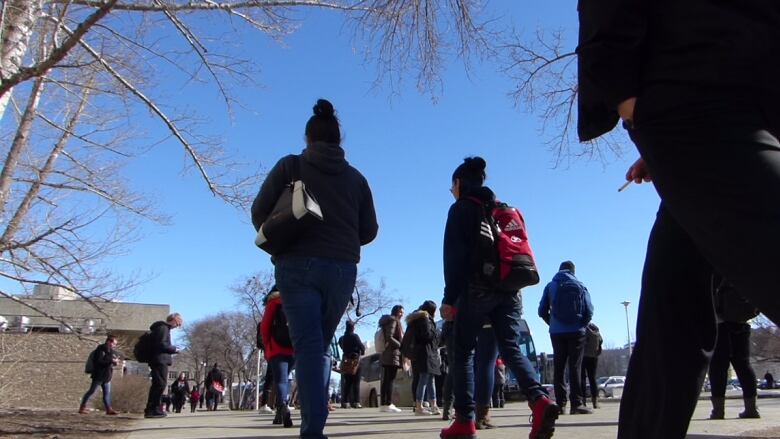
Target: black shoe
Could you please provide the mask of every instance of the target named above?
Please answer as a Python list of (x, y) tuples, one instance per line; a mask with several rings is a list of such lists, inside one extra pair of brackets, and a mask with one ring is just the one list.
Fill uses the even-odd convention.
[(283, 424), (284, 428), (288, 428), (293, 427), (293, 422), (292, 422), (290, 410), (285, 406), (284, 410), (283, 419)]
[(165, 413), (161, 412), (149, 412), (144, 414), (144, 418), (163, 418), (167, 416)]
[(275, 413), (275, 416), (272, 422), (273, 425), (277, 425), (282, 424), (282, 418), (281, 413), (279, 409), (277, 409)]

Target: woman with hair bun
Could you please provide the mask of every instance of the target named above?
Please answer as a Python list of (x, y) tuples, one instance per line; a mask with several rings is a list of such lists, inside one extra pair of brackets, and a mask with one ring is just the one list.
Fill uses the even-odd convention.
[(481, 279), (475, 265), (477, 244), (485, 209), (492, 209), (496, 202), (495, 196), (491, 189), (484, 186), (486, 163), (481, 157), (468, 157), (457, 167), (452, 176), (452, 186), (450, 190), (456, 201), (449, 209), (444, 238), (444, 263), (445, 289), (440, 312), (443, 319), (454, 322), (454, 362), (450, 367), (450, 372), (453, 376), (455, 419), (451, 425), (441, 431), (441, 439), (468, 439), (476, 437), (474, 390), (474, 351), (478, 334), (486, 322), (492, 325), (499, 351), (504, 362), (517, 378), (518, 384), (528, 400), (532, 413), (532, 423), (529, 439), (547, 439), (552, 437), (559, 409), (536, 379), (535, 371), (529, 361), (521, 352), (518, 343), (522, 308), (519, 291), (499, 291)]
[(293, 170), (297, 168), (301, 179), (322, 208), (323, 220), (309, 228), (291, 245), (273, 256), (276, 282), (281, 293), (283, 308), (287, 318), (294, 351), (296, 355), (296, 370), (301, 408), (301, 423), (300, 434), (301, 438), (324, 438), (323, 433), (328, 414), (328, 402), (327, 391), (330, 379), (331, 363), (330, 342), (345, 311), (355, 285), (361, 246), (369, 243), (376, 237), (378, 229), (371, 191), (365, 177), (347, 162), (341, 143), (340, 127), (333, 105), (321, 98), (313, 108), (313, 114), (305, 125), (305, 148), (300, 155), (289, 155), (280, 159), (268, 174), (253, 204), (251, 211), (253, 225), (257, 231), (269, 215), (282, 192), (293, 179)]

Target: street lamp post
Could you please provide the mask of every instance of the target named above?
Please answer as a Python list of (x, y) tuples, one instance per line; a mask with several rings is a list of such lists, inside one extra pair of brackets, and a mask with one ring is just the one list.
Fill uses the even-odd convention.
[(628, 312), (628, 305), (631, 303), (628, 301), (624, 301), (620, 303), (625, 307), (626, 321), (627, 331), (628, 345), (629, 357), (631, 356), (632, 350), (631, 341), (630, 328)]

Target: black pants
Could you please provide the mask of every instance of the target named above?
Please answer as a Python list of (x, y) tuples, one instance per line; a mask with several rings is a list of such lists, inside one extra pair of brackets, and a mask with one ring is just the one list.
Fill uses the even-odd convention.
[(748, 398), (755, 397), (757, 393), (756, 375), (750, 364), (750, 325), (746, 323), (739, 323), (723, 322), (718, 325), (718, 333), (715, 351), (713, 353), (709, 368), (709, 375), (711, 386), (711, 396), (716, 397), (725, 397), (729, 364), (733, 365), (742, 389), (743, 397)]
[(273, 384), (273, 376), (272, 369), (269, 364), (267, 367), (263, 384), (261, 392), (260, 405), (264, 405), (269, 404), (268, 397)]
[(684, 439), (695, 407), (717, 332), (709, 280), (713, 268), (774, 322), (780, 322), (780, 305), (775, 288), (777, 268), (780, 264), (780, 145), (780, 128), (776, 99), (768, 99), (761, 93), (694, 89), (690, 87), (657, 86), (639, 95), (635, 112), (635, 127), (630, 133), (648, 167), (662, 202), (650, 236), (643, 273), (635, 344), (620, 408), (618, 439)]
[(568, 364), (569, 392), (569, 398), (572, 408), (583, 405), (582, 392), (580, 382), (580, 371), (582, 362), (585, 339), (585, 332), (572, 332), (570, 333), (562, 333), (550, 334), (554, 353), (554, 380), (555, 398), (558, 405), (562, 407), (566, 404), (566, 388), (564, 380), (564, 373)]
[(383, 373), (381, 381), (380, 395), (381, 401), (381, 405), (388, 405), (392, 404), (392, 400), (393, 384), (397, 374), (398, 367), (394, 366), (383, 366)]
[(581, 375), (582, 396), (584, 403), (586, 403), (588, 394), (586, 391), (586, 385), (589, 384), (590, 388), (590, 397), (598, 397), (598, 388), (596, 382), (596, 374), (598, 363), (598, 357), (586, 357), (584, 356), (582, 360)]
[(505, 402), (504, 389), (504, 385), (496, 381), (494, 387), (492, 398), (492, 403), (494, 408), (500, 408), (504, 407)]
[(342, 374), (342, 396), (341, 403), (342, 405), (351, 404), (356, 404), (360, 403), (359, 391), (360, 379), (360, 369), (359, 367), (354, 375)]
[(161, 400), (166, 387), (168, 371), (168, 365), (162, 364), (149, 364), (150, 370), (151, 382), (145, 413), (160, 412)]

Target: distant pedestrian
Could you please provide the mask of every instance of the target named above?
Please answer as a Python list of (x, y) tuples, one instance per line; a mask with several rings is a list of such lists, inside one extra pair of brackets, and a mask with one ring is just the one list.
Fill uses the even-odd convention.
[(506, 368), (501, 358), (496, 359), (495, 372), (495, 379), (493, 397), (493, 408), (504, 408), (505, 404), (504, 387), (506, 384)]
[(758, 309), (746, 300), (728, 281), (716, 279), (714, 293), (715, 310), (718, 320), (718, 334), (714, 351), (710, 362), (709, 371), (711, 390), (711, 400), (713, 408), (709, 419), (725, 419), (725, 396), (729, 365), (733, 366), (740, 384), (742, 391), (745, 410), (739, 414), (739, 418), (761, 418), (756, 404), (757, 392), (756, 375), (750, 363), (750, 341), (751, 327), (748, 322), (759, 314)]
[(225, 388), (225, 380), (223, 372), (219, 368), (218, 363), (214, 363), (212, 369), (207, 373), (205, 381), (206, 383), (206, 403), (208, 411), (217, 411), (222, 393)]
[[(353, 364), (358, 364), (351, 370), (345, 370), (342, 366), (342, 392), (341, 407), (346, 408), (347, 403), (353, 408), (361, 408), (359, 391), (361, 372), (359, 365), (360, 358), (365, 354), (365, 347), (358, 334), (354, 333), (354, 322), (347, 320), (345, 326), (345, 332), (343, 336), (339, 338), (338, 344), (342, 351), (344, 359)], [(344, 360), (341, 365), (345, 365)]]
[(586, 328), (586, 334), (581, 371), (581, 380), (583, 404), (586, 404), (587, 398), (587, 394), (586, 390), (588, 383), (590, 387), (590, 394), (593, 408), (599, 408), (598, 399), (599, 394), (598, 387), (596, 382), (597, 378), (598, 358), (602, 352), (603, 339), (597, 326), (591, 321)]
[(195, 413), (197, 408), (198, 403), (200, 399), (201, 393), (200, 395), (199, 387), (196, 383), (192, 388), (190, 395), (190, 397), (191, 413)]
[(328, 396), (326, 390), (330, 379), (332, 354), (330, 344), (341, 318), (345, 312), (354, 288), (361, 246), (370, 243), (377, 236), (378, 228), (371, 190), (365, 177), (347, 162), (341, 143), (340, 127), (332, 103), (320, 98), (313, 109), (314, 114), (307, 123), (305, 130), (306, 147), (300, 155), (288, 155), (277, 162), (267, 175), (251, 209), (253, 225), (257, 231), (270, 215), (283, 192), (289, 190), (289, 183), (298, 176), (322, 208), (323, 220), (305, 230), (298, 240), (273, 255), (276, 281), (281, 292), (297, 361), (296, 378), (301, 409), (301, 423), (300, 436), (308, 438), (322, 438), (328, 415)]
[[(436, 303), (430, 300), (426, 300), (419, 309), (406, 318), (407, 330), (414, 339), (414, 354), (412, 359), (412, 369), (420, 374), (415, 396), (416, 404), (415, 415), (442, 415), (437, 405), (434, 381), (434, 376), (440, 374), (441, 364), (439, 353), (439, 334), (435, 324), (434, 318), (436, 311)], [(424, 407), (423, 403), (427, 396), (429, 407)]]
[(185, 373), (181, 372), (176, 381), (171, 386), (171, 391), (172, 401), (175, 413), (181, 413), (182, 407), (185, 405), (187, 397), (191, 391)]
[(178, 349), (171, 344), (170, 331), (183, 325), (183, 319), (179, 313), (173, 313), (168, 316), (165, 321), (158, 321), (151, 325), (150, 329), (152, 336), (152, 343), (150, 350), (152, 354), (151, 359), (148, 364), (151, 370), (151, 382), (148, 399), (144, 413), (145, 418), (154, 418), (165, 417), (166, 415), (160, 408), (163, 394), (165, 390), (168, 377), (168, 369), (172, 362), (172, 355), (178, 353)]
[(280, 293), (274, 285), (267, 296), (261, 327), (265, 347), (264, 356), (273, 372), (276, 399), (275, 401), (276, 413), (273, 424), (283, 424), (285, 428), (293, 427), (289, 407), (289, 394), (288, 377), (294, 363), (294, 352)]
[[(528, 439), (547, 439), (552, 436), (559, 409), (549, 398), (545, 390), (537, 380), (533, 367), (518, 345), (522, 307), (519, 291), (509, 291), (499, 290), (480, 276), (484, 268), (475, 266), (477, 244), (480, 240), (482, 225), (489, 209), (496, 206), (496, 197), (490, 188), (484, 186), (486, 162), (481, 157), (469, 157), (453, 172), (450, 191), (456, 202), (450, 207), (445, 230), (443, 254), (445, 286), (441, 310), (443, 320), (454, 321), (454, 360), (450, 365), (455, 390), (455, 420), (448, 428), (441, 430), (441, 439), (476, 437), (474, 390), (474, 370), (471, 366), (478, 335), (488, 318), (493, 328), (502, 359), (517, 378), (531, 410), (531, 429)], [(525, 229), (523, 224), (517, 224), (517, 230)]]
[(397, 413), (402, 411), (393, 404), (392, 398), (394, 381), (398, 370), (402, 368), (402, 359), (400, 351), (400, 347), (403, 336), (403, 329), (401, 324), (404, 313), (404, 307), (401, 305), (393, 305), (390, 315), (385, 315), (380, 318), (378, 324), (382, 331), (382, 336), (384, 340), (384, 349), (380, 356), (380, 362), (382, 366), (382, 374), (380, 388), (380, 392), (381, 404), (380, 411)]
[(592, 410), (585, 407), (580, 379), (584, 346), (587, 326), (593, 316), (593, 308), (588, 290), (575, 276), (575, 267), (573, 262), (565, 261), (560, 264), (559, 271), (545, 288), (539, 305), (538, 314), (548, 325), (554, 353), (554, 384), (556, 401), (563, 412), (566, 404), (566, 387), (564, 379), (564, 373), (568, 365), (569, 391), (569, 399), (571, 403), (570, 414), (591, 414)]
[(92, 355), (91, 374), (90, 372), (91, 384), (89, 389), (83, 396), (79, 409), (79, 414), (87, 414), (88, 412), (86, 407), (87, 403), (98, 387), (102, 388), (103, 401), (107, 415), (117, 415), (117, 412), (112, 409), (111, 392), (111, 383), (113, 372), (113, 367), (118, 364), (118, 359), (114, 352), (117, 342), (116, 336), (108, 335), (105, 342), (97, 347)]
[(764, 378), (766, 383), (766, 388), (769, 389), (774, 389), (775, 387), (775, 381), (773, 375), (768, 371), (764, 374)]

